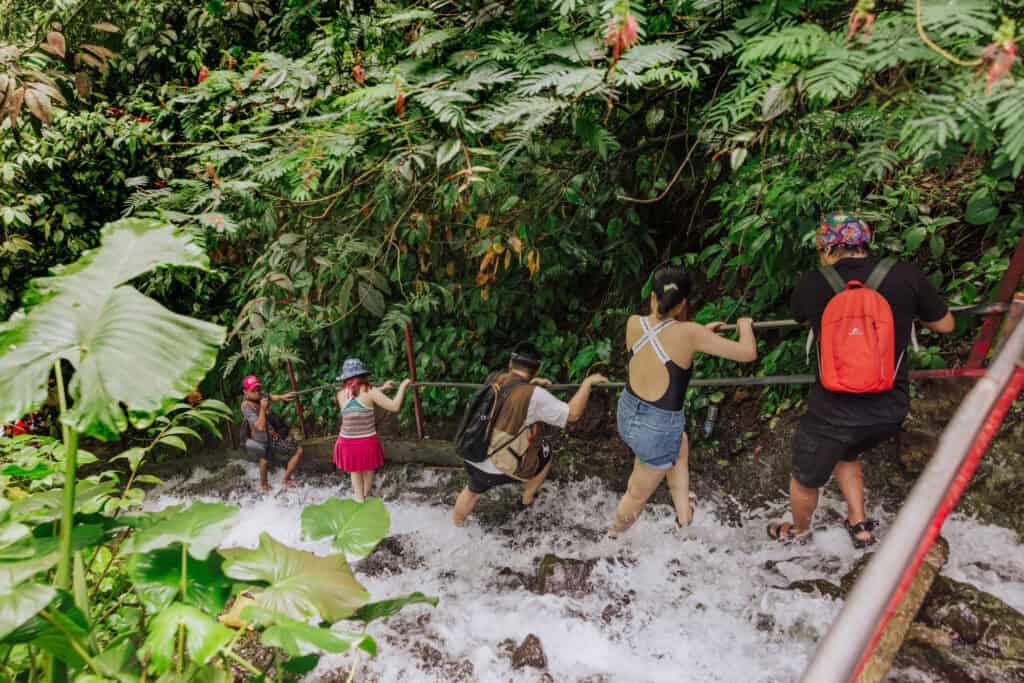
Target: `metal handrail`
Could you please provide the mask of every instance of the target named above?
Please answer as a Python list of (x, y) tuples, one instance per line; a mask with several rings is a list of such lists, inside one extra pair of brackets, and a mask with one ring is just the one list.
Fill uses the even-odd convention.
[(986, 373), (976, 384), (961, 404), (941, 437), (937, 450), (917, 482), (874, 556), (859, 578), (827, 635), (821, 642), (801, 680), (805, 683), (834, 683), (853, 679), (858, 675), (879, 637), (908, 576), (912, 578), (920, 562), (937, 535), (943, 522), (973, 473), (973, 469), (1024, 381), (1024, 324), (1019, 324), (1008, 338)]

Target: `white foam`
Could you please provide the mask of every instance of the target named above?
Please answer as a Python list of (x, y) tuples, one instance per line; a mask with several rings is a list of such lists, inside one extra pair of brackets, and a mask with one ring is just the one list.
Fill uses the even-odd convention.
[[(500, 653), (502, 640), (520, 642), (531, 632), (542, 640), (550, 674), (558, 681), (574, 681), (594, 674), (629, 682), (795, 681), (804, 669), (818, 639), (824, 634), (842, 604), (820, 594), (781, 589), (793, 581), (824, 578), (837, 583), (859, 557), (842, 528), (817, 529), (812, 545), (784, 548), (766, 540), (765, 523), (781, 518), (786, 503), (747, 513), (739, 529), (721, 523), (712, 500), (699, 503), (695, 527), (678, 532), (669, 506), (651, 505), (631, 532), (616, 540), (603, 535), (618, 501), (598, 480), (547, 484), (532, 509), (494, 529), (484, 529), (472, 518), (463, 529), (451, 526), (449, 508), (408, 488), (441, 490), (449, 474), (412, 469), (405, 490), (397, 490), (404, 480), (395, 473), (381, 479), (392, 521), (392, 534), (401, 534), (423, 562), (396, 575), (358, 576), (376, 600), (418, 591), (440, 597), (438, 608), (414, 607), (369, 629), (378, 640), (379, 654), (359, 666), (384, 681), (448, 681), (457, 676), (451, 670), (429, 666), (417, 654), (424, 644), (442, 653), (449, 665), (472, 662), (472, 681), (536, 680), (537, 675), (512, 670), (508, 657)], [(1011, 532), (958, 517), (946, 525), (954, 550), (947, 573), (994, 593), (1021, 609), (1024, 605), (1024, 581), (1007, 586), (998, 572), (1020, 576), (1024, 550)], [(253, 547), (264, 530), (284, 543), (321, 553), (329, 552), (329, 543), (302, 540), (299, 520), (303, 506), (348, 493), (347, 477), (332, 482), (300, 486), (279, 496), (231, 495), (244, 512), (222, 545)], [(581, 596), (555, 596), (497, 587), (497, 572), (502, 566), (532, 577), (541, 557), (550, 552), (563, 557), (595, 561), (591, 592)], [(169, 484), (150, 496), (147, 507), (154, 510), (185, 499)], [(351, 655), (326, 656), (308, 680), (315, 681), (325, 672), (351, 666)], [(255, 489), (256, 466), (245, 464), (245, 490)], [(840, 502), (825, 496), (821, 507), (842, 510)], [(187, 480), (190, 485), (201, 483), (203, 475)]]

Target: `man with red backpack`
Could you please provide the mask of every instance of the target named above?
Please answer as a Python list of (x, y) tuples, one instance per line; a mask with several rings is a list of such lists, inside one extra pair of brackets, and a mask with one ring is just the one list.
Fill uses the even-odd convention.
[(818, 491), (834, 473), (849, 510), (844, 525), (857, 549), (873, 544), (875, 522), (865, 515), (863, 474), (859, 456), (899, 433), (910, 407), (908, 350), (915, 319), (935, 333), (952, 333), (955, 323), (946, 303), (923, 273), (914, 265), (870, 254), (871, 230), (863, 220), (851, 213), (833, 213), (824, 218), (815, 235), (820, 269), (805, 274), (792, 294), (791, 306), (794, 319), (811, 324), (812, 339), (817, 341), (817, 379), (808, 398), (808, 409), (794, 438), (790, 498), (793, 521), (770, 524), (767, 530), (770, 538), (784, 542), (808, 540), (812, 517), (818, 501)]

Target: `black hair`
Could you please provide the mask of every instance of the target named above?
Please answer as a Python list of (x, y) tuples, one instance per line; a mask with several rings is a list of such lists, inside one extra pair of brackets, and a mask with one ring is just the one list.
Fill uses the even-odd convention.
[(853, 256), (871, 255), (871, 250), (869, 244), (850, 245), (842, 244), (828, 246), (825, 251), (830, 254), (842, 258)]
[(690, 279), (688, 273), (681, 267), (670, 266), (662, 268), (655, 272), (652, 284), (652, 290), (656, 295), (658, 313), (663, 316), (689, 297), (690, 289)]
[(539, 368), (542, 359), (542, 355), (538, 348), (532, 343), (527, 341), (521, 341), (513, 348), (511, 359), (512, 365), (525, 370), (535, 370)]

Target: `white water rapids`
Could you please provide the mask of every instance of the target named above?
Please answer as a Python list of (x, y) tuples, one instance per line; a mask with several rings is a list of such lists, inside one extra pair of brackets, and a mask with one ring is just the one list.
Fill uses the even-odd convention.
[[(418, 591), (441, 598), (438, 607), (416, 606), (369, 628), (379, 645), (378, 657), (362, 661), (356, 681), (487, 681), (760, 682), (797, 680), (842, 603), (817, 594), (783, 589), (794, 580), (825, 578), (837, 584), (859, 558), (843, 529), (833, 525), (816, 530), (811, 545), (785, 548), (768, 541), (763, 530), (769, 521), (782, 518), (786, 502), (780, 490), (778, 508), (748, 512), (739, 529), (720, 522), (714, 501), (700, 500), (694, 527), (678, 531), (667, 505), (649, 505), (637, 525), (619, 540), (604, 535), (618, 498), (597, 479), (574, 483), (548, 482), (530, 511), (509, 514), (505, 522), (486, 524), (486, 511), (458, 529), (450, 524), (450, 508), (440, 498), (449, 474), (411, 467), (380, 475), (375, 493), (383, 496), (391, 515), (391, 535), (399, 535), (409, 557), (398, 573), (356, 574), (376, 600)], [(237, 524), (221, 545), (254, 547), (264, 530), (283, 543), (320, 553), (329, 552), (329, 543), (301, 540), (300, 517), (303, 506), (350, 494), (346, 477), (312, 479), (281, 495), (256, 494), (256, 466), (240, 462), (238, 481), (204, 494), (202, 480), (215, 475), (200, 470), (187, 480), (171, 480), (148, 496), (148, 510), (191, 500), (227, 500), (242, 507)], [(1018, 610), (1024, 610), (1024, 547), (1013, 532), (957, 516), (944, 527), (953, 552), (945, 573), (1000, 597)], [(502, 567), (532, 577), (545, 553), (595, 562), (588, 592), (573, 596), (542, 595), (507, 583), (497, 574)], [(514, 670), (500, 643), (508, 639), (520, 643), (530, 633), (539, 637), (547, 658), (549, 679), (536, 669)], [(324, 657), (307, 680), (316, 681), (351, 665), (351, 654)], [(837, 500), (826, 496), (816, 520), (828, 519), (828, 508), (843, 509)], [(507, 487), (487, 493), (484, 498), (518, 494)], [(277, 491), (281, 475), (270, 478)]]

